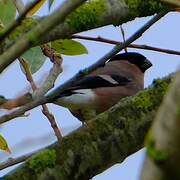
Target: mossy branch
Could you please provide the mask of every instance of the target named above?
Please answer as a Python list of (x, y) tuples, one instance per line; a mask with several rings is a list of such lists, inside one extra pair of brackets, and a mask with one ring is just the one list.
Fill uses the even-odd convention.
[(151, 129), (146, 139), (147, 149), (147, 156), (142, 173), (141, 180), (170, 180), (168, 179), (179, 180), (180, 178), (180, 133), (179, 129), (180, 119), (180, 72), (179, 72), (171, 86), (171, 87), (162, 104), (156, 116), (155, 120)]
[(22, 36), (12, 45), (5, 51), (4, 51), (2, 55), (0, 55), (0, 73), (17, 58), (21, 55), (27, 50), (39, 42), (41, 42), (41, 37), (46, 34), (59, 22), (60, 23), (64, 22), (64, 19), (72, 12), (84, 2), (86, 1), (84, 0), (75, 0), (73, 1), (67, 0), (50, 16), (49, 17), (42, 20), (41, 23), (38, 24), (29, 31), (23, 36)]
[[(30, 180), (42, 179), (40, 180), (53, 179), (61, 180), (70, 179), (89, 179), (116, 163), (118, 162), (122, 162), (125, 158), (143, 147), (143, 141), (147, 131), (149, 128), (154, 117), (156, 110), (160, 105), (164, 95), (166, 92), (171, 81), (171, 77), (165, 77), (167, 78), (156, 80), (152, 85), (152, 86), (133, 97), (128, 97), (123, 99), (116, 105), (107, 111), (101, 114), (94, 119), (88, 122), (87, 126), (64, 138), (61, 143), (57, 143), (51, 146), (44, 151), (41, 152), (34, 157), (30, 158), (24, 165), (11, 174), (7, 175), (4, 179), (6, 180), (17, 179), (25, 180), (32, 179)], [(45, 164), (39, 163), (43, 161), (47, 162)], [(54, 158), (50, 157), (53, 155)]]
[(153, 15), (160, 12), (168, 10), (168, 6), (165, 5), (157, 0), (145, 0), (147, 1), (141, 0), (136, 1), (132, 0), (95, 0), (88, 3), (87, 3), (80, 7), (75, 11), (67, 17), (65, 22), (55, 27), (48, 35), (49, 36), (44, 36), (42, 39), (43, 42), (47, 42), (58, 39), (65, 38), (69, 38), (73, 34), (108, 25), (113, 25), (117, 26), (127, 22), (133, 20), (138, 17), (143, 17)]

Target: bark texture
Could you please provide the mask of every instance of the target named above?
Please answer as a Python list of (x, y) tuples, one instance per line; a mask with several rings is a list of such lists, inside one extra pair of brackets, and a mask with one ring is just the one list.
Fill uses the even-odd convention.
[(22, 166), (14, 172), (3, 178), (6, 180), (29, 180), (47, 180), (51, 179), (56, 180), (83, 179), (89, 179), (116, 163), (122, 162), (126, 157), (142, 148), (144, 138), (158, 108), (161, 102), (171, 80), (171, 78), (165, 78), (162, 80), (156, 80), (151, 87), (141, 92), (136, 96), (123, 99), (116, 105), (107, 111), (101, 114), (94, 119), (88, 122), (87, 126), (64, 138), (60, 144), (57, 143), (42, 151), (35, 156), (31, 158)]
[(147, 145), (147, 157), (144, 165), (144, 169), (142, 172), (142, 180), (170, 180), (168, 179), (179, 180), (180, 178), (180, 133), (179, 129), (180, 125), (180, 71), (176, 77), (171, 87), (160, 108), (158, 112), (153, 125), (147, 137), (146, 143)]

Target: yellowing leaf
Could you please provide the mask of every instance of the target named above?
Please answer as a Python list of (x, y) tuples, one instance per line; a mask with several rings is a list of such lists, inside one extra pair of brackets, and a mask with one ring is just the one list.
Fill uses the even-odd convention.
[(58, 40), (54, 41), (51, 43), (51, 47), (55, 49), (58, 53), (66, 55), (76, 55), (87, 54), (88, 52), (85, 46), (78, 42), (70, 39), (65, 39), (61, 40)]
[(9, 153), (11, 153), (11, 152), (6, 141), (2, 135), (0, 135), (0, 149), (5, 151)]
[(32, 16), (42, 7), (46, 0), (41, 0), (28, 12), (27, 16)]

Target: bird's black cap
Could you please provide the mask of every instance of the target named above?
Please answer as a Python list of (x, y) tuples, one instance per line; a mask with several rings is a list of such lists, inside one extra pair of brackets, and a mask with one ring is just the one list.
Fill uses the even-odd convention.
[(126, 52), (128, 53), (124, 53), (118, 54), (109, 59), (108, 62), (113, 61), (121, 60), (128, 61), (133, 64), (137, 65), (140, 69), (143, 73), (144, 72), (152, 66), (152, 64), (146, 57), (139, 53), (133, 52)]

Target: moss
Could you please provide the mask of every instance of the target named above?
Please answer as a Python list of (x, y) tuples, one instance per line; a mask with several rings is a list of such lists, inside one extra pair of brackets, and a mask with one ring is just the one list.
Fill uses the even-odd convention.
[(1, 178), (4, 180), (27, 180), (32, 179), (30, 180), (35, 180), (35, 177), (31, 174), (32, 175), (26, 174), (28, 172), (24, 169), (23, 169), (19, 171), (15, 174), (11, 174)]
[[(127, 4), (130, 10), (130, 16), (135, 16), (136, 14), (136, 17), (146, 16), (151, 15), (157, 12), (164, 11), (162, 10), (167, 10), (167, 9), (160, 1), (154, 0), (125, 0), (125, 1)], [(148, 11), (148, 15), (147, 13)]]
[(133, 100), (134, 100), (134, 104), (138, 109), (143, 110), (143, 113), (145, 113), (152, 109), (153, 107), (152, 101), (150, 100), (153, 93), (152, 91), (147, 91), (143, 93), (140, 93), (140, 95), (135, 97)]
[(95, 0), (91, 2), (85, 4), (79, 8), (74, 12), (70, 14), (67, 18), (66, 23), (68, 23), (70, 27), (71, 28), (77, 32), (79, 32), (85, 29), (89, 29), (96, 26), (98, 24), (99, 24), (100, 19), (101, 15), (105, 12), (107, 7), (106, 6), (106, 0)]
[[(99, 165), (100, 166), (102, 161), (98, 150), (97, 149), (97, 143), (94, 142), (93, 146), (90, 146), (87, 144), (83, 146), (82, 151), (81, 159), (83, 159), (83, 162), (82, 160), (78, 169), (78, 173), (77, 176), (78, 178), (79, 174), (83, 174), (83, 172), (90, 171), (92, 171), (91, 167), (94, 167)], [(95, 158), (92, 158), (93, 157)]]
[(153, 136), (151, 131), (149, 131), (146, 139), (145, 145), (147, 149), (147, 152), (150, 157), (151, 158), (157, 163), (162, 163), (167, 160), (169, 156), (168, 155), (167, 153), (162, 151), (162, 150), (157, 149), (155, 140)]
[(31, 169), (34, 173), (38, 173), (43, 171), (45, 168), (49, 167), (51, 168), (55, 166), (56, 158), (56, 151), (54, 150), (47, 150), (43, 151), (39, 153), (33, 157), (32, 157), (30, 161), (28, 161), (27, 165), (29, 169)]
[(19, 37), (26, 32), (28, 32), (31, 27), (36, 25), (34, 24), (37, 24), (37, 21), (34, 19), (30, 18), (26, 18), (26, 19), (22, 21), (20, 25), (11, 33), (10, 38), (11, 39), (15, 39)]
[[(61, 151), (57, 153), (62, 155), (57, 157), (57, 162), (63, 162), (63, 171), (65, 175), (63, 176), (69, 177), (67, 178), (72, 179), (75, 173), (76, 174), (80, 175), (79, 169), (80, 163), (78, 162), (81, 162), (83, 158), (83, 153), (84, 149), (83, 148), (87, 146), (91, 143), (91, 139), (89, 134), (84, 130), (84, 134), (82, 131), (81, 133), (77, 132), (73, 135), (73, 138), (68, 137), (70, 138), (65, 137), (61, 143), (61, 148), (57, 149), (58, 152), (59, 150)], [(80, 147), (82, 148), (80, 152), (79, 150), (79, 146)], [(73, 140), (76, 139), (76, 141)], [(73, 146), (73, 150), (72, 148)], [(68, 148), (68, 152), (67, 150)], [(90, 152), (90, 149), (89, 150)], [(89, 155), (89, 152), (88, 153)], [(85, 162), (85, 159), (84, 160)]]
[(22, 21), (20, 25), (15, 28), (11, 34), (10, 33), (8, 40), (6, 37), (5, 43), (4, 50), (11, 46), (15, 41), (16, 43), (16, 40), (27, 32), (34, 26), (37, 24), (37, 20), (32, 18), (26, 18), (26, 19)]
[[(90, 130), (89, 129), (93, 128), (91, 122), (89, 125), (87, 122), (87, 128), (85, 128), (80, 132), (76, 132), (73, 136), (73, 138), (67, 138), (65, 137), (61, 143), (61, 148), (59, 148), (61, 156), (58, 156), (57, 162), (63, 162), (63, 168), (62, 172), (65, 174), (61, 176), (69, 177), (66, 179), (85, 179), (85, 177), (81, 177), (85, 174), (83, 173), (86, 172), (86, 174), (90, 174), (97, 169), (92, 169), (92, 167), (99, 168), (101, 166), (103, 159), (101, 154), (99, 154), (99, 149), (97, 141), (102, 141), (105, 142), (108, 136), (109, 131), (107, 127), (106, 123), (101, 123), (101, 124), (95, 121), (98, 124), (94, 125), (98, 128), (94, 130), (92, 134)], [(103, 137), (98, 133), (101, 133), (100, 129), (102, 130), (104, 127), (107, 132), (103, 133)], [(89, 133), (86, 133), (88, 129)], [(98, 140), (97, 139), (99, 136)], [(111, 147), (106, 147), (109, 148)], [(107, 158), (107, 153), (106, 156)]]
[(139, 95), (134, 97), (133, 100), (134, 106), (139, 109), (140, 109), (142, 113), (146, 113), (150, 111), (155, 110), (158, 108), (160, 102), (162, 101), (163, 97), (167, 91), (171, 80), (170, 78), (165, 80), (162, 80), (158, 79), (153, 82), (153, 86), (156, 88), (152, 88), (147, 91), (143, 91), (143, 93), (139, 93)]

